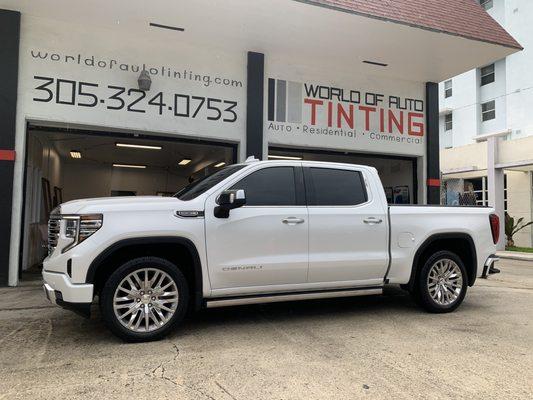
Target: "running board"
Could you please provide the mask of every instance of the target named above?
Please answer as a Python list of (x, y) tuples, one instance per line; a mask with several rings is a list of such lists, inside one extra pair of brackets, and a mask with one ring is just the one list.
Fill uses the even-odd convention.
[(383, 293), (383, 287), (377, 287), (375, 288), (347, 289), (323, 291), (303, 292), (255, 295), (249, 296), (216, 298), (211, 300), (207, 300), (206, 305), (207, 308), (212, 308), (229, 306), (279, 302), (294, 301), (313, 299), (318, 299), (363, 296), (370, 295), (378, 295)]

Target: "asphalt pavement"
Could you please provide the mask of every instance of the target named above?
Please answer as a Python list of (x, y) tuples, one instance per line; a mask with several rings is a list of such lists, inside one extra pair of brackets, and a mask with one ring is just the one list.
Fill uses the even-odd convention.
[(46, 301), (37, 282), (26, 283), (21, 287), (0, 289), (0, 399), (84, 399), (89, 397), (97, 399), (307, 399), (446, 399), (533, 399), (533, 263), (503, 259), (499, 265), (503, 273), (478, 282), (468, 293), (464, 304), (453, 314), (433, 315), (421, 311), (406, 293), (395, 287), (388, 288), (383, 296), (259, 305), (207, 310), (187, 319), (183, 326), (162, 342), (126, 344), (110, 334), (102, 324), (97, 313), (89, 320), (50, 305)]

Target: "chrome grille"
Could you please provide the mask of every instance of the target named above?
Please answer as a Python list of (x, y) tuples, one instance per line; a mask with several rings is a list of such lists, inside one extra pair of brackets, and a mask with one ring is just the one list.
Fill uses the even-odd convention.
[(48, 224), (48, 248), (49, 254), (53, 252), (53, 250), (57, 247), (60, 230), (60, 225), (61, 217), (58, 215), (51, 215)]

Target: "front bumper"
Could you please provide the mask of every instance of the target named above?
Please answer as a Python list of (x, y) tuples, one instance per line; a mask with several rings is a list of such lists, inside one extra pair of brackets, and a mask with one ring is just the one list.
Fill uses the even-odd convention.
[(487, 259), (484, 265), (482, 276), (480, 277), (485, 279), (493, 272), (491, 272), (493, 264), (497, 261), (499, 261), (499, 257), (498, 257), (495, 255), (490, 255)]
[(90, 308), (93, 298), (93, 284), (73, 284), (67, 275), (62, 273), (57, 272), (43, 271), (43, 277), (44, 283), (43, 287), (46, 297), (51, 303), (76, 312), (86, 317), (90, 316)]
[(46, 283), (44, 283), (43, 286), (44, 291), (47, 298), (52, 304), (57, 305), (57, 298), (55, 292), (55, 291), (51, 286)]

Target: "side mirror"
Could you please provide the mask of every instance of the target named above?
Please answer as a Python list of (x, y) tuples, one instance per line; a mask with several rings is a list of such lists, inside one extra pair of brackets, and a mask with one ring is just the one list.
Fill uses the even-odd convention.
[(218, 206), (215, 207), (214, 212), (215, 217), (220, 218), (229, 218), (229, 210), (241, 207), (246, 204), (246, 199), (245, 192), (242, 188), (237, 190), (227, 190), (222, 192), (219, 196), (217, 200)]

